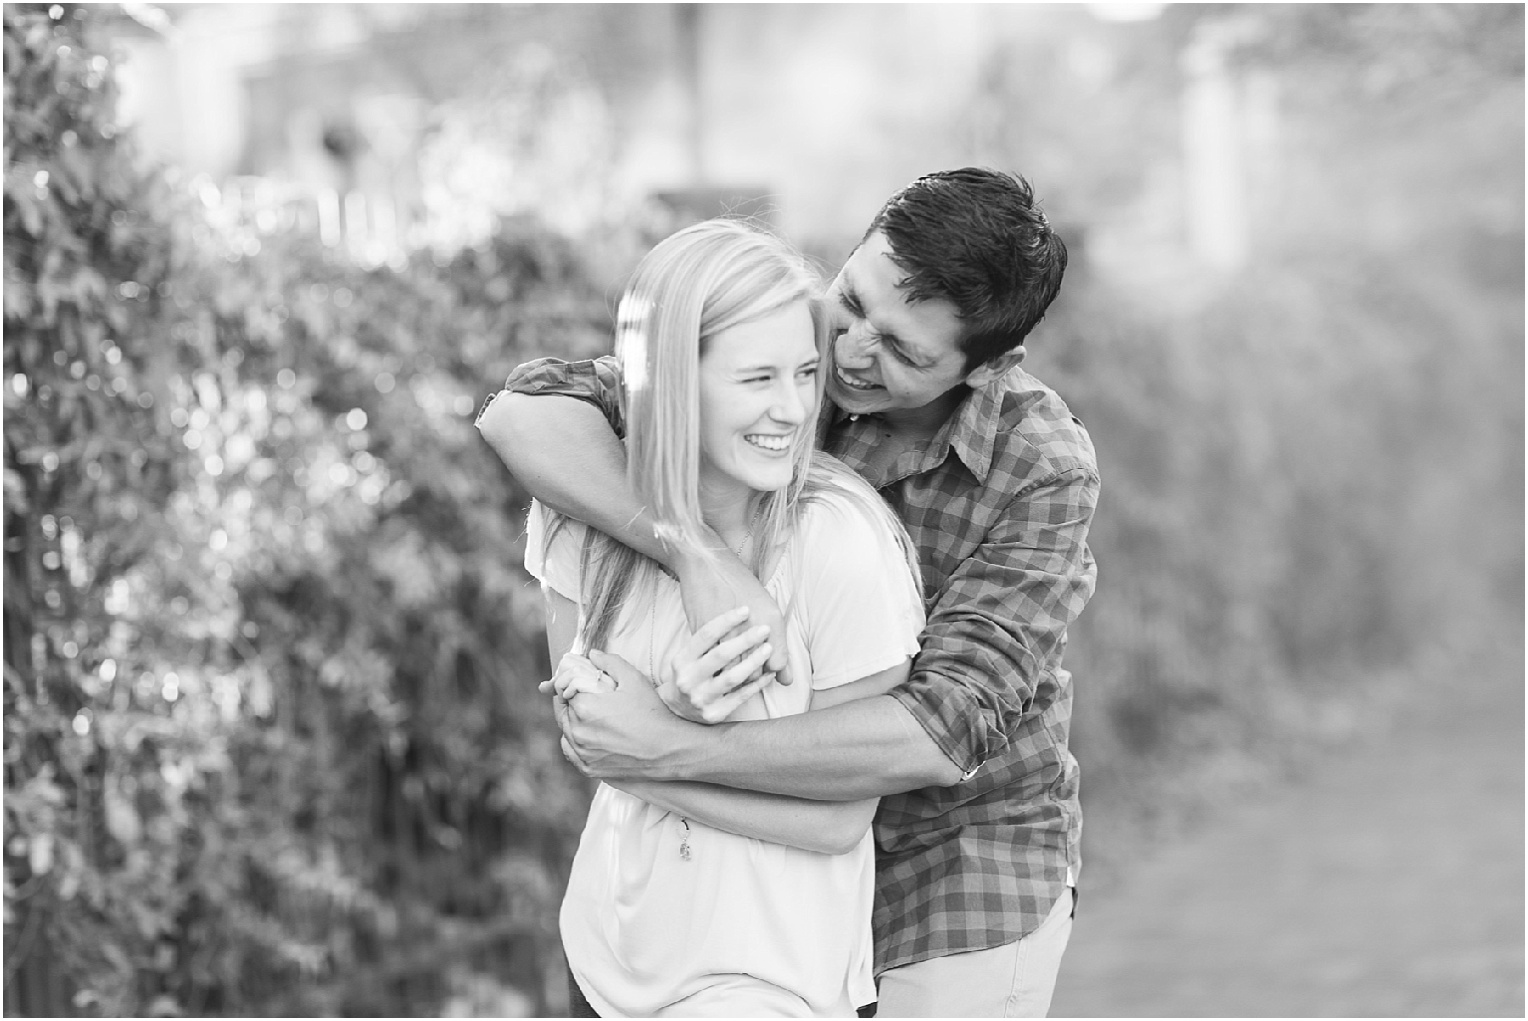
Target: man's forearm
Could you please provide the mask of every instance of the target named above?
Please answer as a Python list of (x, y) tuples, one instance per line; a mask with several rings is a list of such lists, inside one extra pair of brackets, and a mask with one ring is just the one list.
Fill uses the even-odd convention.
[(712, 535), (718, 545), (712, 550), (688, 548), (660, 539), (651, 516), (634, 494), (626, 475), (626, 451), (602, 412), (589, 403), (574, 397), (500, 392), (478, 417), (477, 428), (519, 482), (544, 505), (587, 525), (663, 565), (680, 580), (689, 622), (697, 628), (733, 606), (749, 605), (754, 623), (769, 625), (775, 637), (767, 668), (783, 683), (791, 683), (783, 617), (762, 583)]
[(671, 568), (673, 553), (658, 537), (648, 515), (632, 493), (626, 477), (625, 449), (602, 414), (593, 406), (576, 398), (506, 392), (499, 394), (478, 418), (478, 428), (518, 481), (537, 499), (547, 506), (592, 527)]
[(771, 720), (686, 728), (686, 737), (654, 764), (654, 775), (667, 779), (699, 781), (799, 797), (832, 800), (872, 798), (930, 786), (947, 786), (960, 781), (961, 773), (906, 708), (889, 695), (857, 700), (841, 706)]

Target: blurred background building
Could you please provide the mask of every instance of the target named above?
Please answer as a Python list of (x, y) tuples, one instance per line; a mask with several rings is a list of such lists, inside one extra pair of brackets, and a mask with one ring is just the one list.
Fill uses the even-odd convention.
[[(705, 215), (721, 209), (765, 214), (802, 245), (832, 250), (850, 242), (885, 196), (923, 171), (971, 163), (1013, 166), (1033, 178), (1054, 216), (1087, 232), (1089, 248), (1101, 257), (1126, 249), (1138, 269), (1182, 260), (1226, 270), (1245, 259), (1255, 218), (1274, 200), (1280, 165), (1279, 76), (1265, 68), (1237, 65), (1236, 49), (1256, 41), (1256, 28), (1232, 15), (1172, 29), (1173, 45), (1141, 81), (1141, 42), (1161, 36), (1160, 5), (897, 4), (843, 5), (624, 4), (183, 4), (143, 14), (145, 28), (125, 42), (124, 111), (150, 152), (241, 197), (299, 205), (329, 234), (386, 250), (484, 233), (493, 215), (531, 213), (575, 234), (623, 218), (645, 203)], [(1179, 133), (1149, 164), (1078, 165), (1053, 144), (1055, 136), (1102, 129), (1115, 137), (1088, 139), (1102, 161), (1132, 138)], [(1136, 122), (1113, 89), (1151, 89), (1150, 123)], [(1142, 243), (1153, 245), (1153, 259), (1138, 259)]]

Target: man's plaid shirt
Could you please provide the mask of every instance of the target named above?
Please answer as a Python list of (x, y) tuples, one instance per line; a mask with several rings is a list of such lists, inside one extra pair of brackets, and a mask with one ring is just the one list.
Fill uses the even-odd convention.
[[(1067, 746), (1072, 709), (1071, 675), (1061, 667), (1067, 629), (1093, 593), (1097, 570), (1085, 540), (1100, 490), (1096, 458), (1087, 432), (1056, 394), (1018, 368), (969, 397), (925, 449), (905, 452), (880, 478), (867, 471), (867, 459), (880, 433), (874, 416), (849, 416), (825, 407), (825, 449), (862, 473), (897, 510), (919, 552), (929, 617), (909, 679), (893, 693), (967, 777), (961, 784), (885, 796), (877, 815), (876, 971), (1014, 941), (1037, 929), (1079, 866), (1078, 767)], [(620, 379), (613, 358), (579, 362), (544, 359), (516, 368), (504, 387), (515, 392), (573, 396), (594, 402), (621, 432)]]

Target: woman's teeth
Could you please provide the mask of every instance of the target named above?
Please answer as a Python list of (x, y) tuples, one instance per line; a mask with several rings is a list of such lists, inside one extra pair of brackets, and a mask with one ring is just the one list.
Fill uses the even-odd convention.
[(790, 436), (769, 435), (761, 434), (749, 434), (744, 437), (749, 443), (768, 451), (775, 452), (782, 452), (790, 448)]

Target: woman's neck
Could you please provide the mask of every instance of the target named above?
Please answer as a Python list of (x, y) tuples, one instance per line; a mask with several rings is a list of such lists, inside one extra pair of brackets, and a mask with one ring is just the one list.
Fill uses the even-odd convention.
[(745, 546), (752, 531), (753, 520), (757, 505), (756, 498), (759, 494), (749, 488), (735, 484), (723, 486), (707, 486), (703, 481), (700, 488), (700, 502), (703, 519), (708, 526), (718, 534), (727, 547), (735, 552), (741, 546)]

